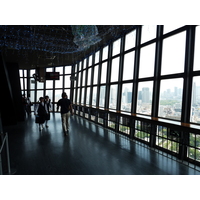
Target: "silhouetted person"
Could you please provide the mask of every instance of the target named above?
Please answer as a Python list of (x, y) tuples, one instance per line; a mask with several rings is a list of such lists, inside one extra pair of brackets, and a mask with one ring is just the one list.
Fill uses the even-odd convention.
[(48, 122), (50, 119), (50, 112), (52, 109), (52, 104), (50, 98), (49, 100), (49, 96), (45, 96), (45, 103), (47, 107), (48, 113), (46, 114), (45, 125), (48, 129)]
[(72, 104), (71, 102), (68, 98), (67, 94), (64, 91), (62, 94), (62, 99), (60, 99), (57, 103), (57, 113), (59, 109), (60, 106), (61, 108), (61, 112), (60, 110), (61, 115), (63, 130), (65, 135), (67, 135), (69, 131), (69, 121), (68, 121), (70, 116), (70, 112), (72, 116), (73, 114)]
[(40, 124), (39, 125), (39, 131), (40, 131), (44, 128), (43, 125), (45, 121), (46, 117), (46, 116), (48, 113), (47, 106), (44, 101), (44, 97), (40, 97), (39, 99), (39, 103), (35, 105), (35, 111), (36, 119), (36, 123)]

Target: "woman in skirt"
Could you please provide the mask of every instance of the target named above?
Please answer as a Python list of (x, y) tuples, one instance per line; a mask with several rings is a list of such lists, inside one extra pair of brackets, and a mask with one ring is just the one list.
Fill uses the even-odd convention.
[(36, 123), (40, 124), (39, 125), (39, 131), (40, 131), (44, 128), (43, 125), (46, 119), (46, 114), (47, 116), (48, 112), (47, 106), (44, 101), (44, 97), (40, 97), (39, 99), (39, 103), (38, 104), (37, 103), (35, 107)]
[(52, 109), (52, 104), (50, 98), (49, 100), (49, 96), (45, 96), (45, 103), (47, 107), (48, 113), (46, 116), (45, 123), (45, 124), (48, 129), (48, 120), (50, 120), (50, 112)]

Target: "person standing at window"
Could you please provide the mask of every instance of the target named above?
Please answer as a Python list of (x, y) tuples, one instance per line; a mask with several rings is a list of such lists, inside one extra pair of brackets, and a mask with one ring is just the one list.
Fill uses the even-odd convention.
[(39, 103), (35, 105), (35, 110), (34, 112), (36, 116), (36, 123), (40, 124), (39, 125), (39, 131), (40, 131), (44, 128), (43, 125), (45, 121), (46, 117), (46, 116), (48, 113), (47, 106), (44, 101), (44, 97), (40, 97), (39, 99)]
[(69, 131), (69, 122), (70, 112), (72, 116), (73, 114), (72, 104), (71, 102), (68, 98), (67, 94), (64, 91), (62, 94), (62, 99), (60, 99), (57, 103), (57, 112), (59, 111), (59, 107), (61, 107), (60, 113), (61, 113), (62, 124), (63, 130), (65, 135), (68, 135)]
[(46, 114), (45, 125), (47, 129), (48, 127), (48, 122), (50, 119), (50, 112), (52, 109), (52, 104), (50, 98), (49, 100), (49, 96), (45, 96), (45, 103), (47, 107), (48, 113)]

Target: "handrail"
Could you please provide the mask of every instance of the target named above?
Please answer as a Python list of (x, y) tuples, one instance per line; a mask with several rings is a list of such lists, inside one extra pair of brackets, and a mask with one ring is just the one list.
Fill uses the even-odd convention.
[(5, 137), (3, 139), (2, 146), (1, 144), (0, 151), (0, 175), (4, 175), (3, 174), (2, 164), (1, 153), (3, 149), (4, 145), (6, 145), (6, 153), (7, 157), (8, 171), (9, 176), (11, 174), (10, 163), (9, 152), (8, 139), (8, 135), (9, 134), (5, 133)]
[(168, 127), (174, 128), (181, 131), (182, 130), (190, 132), (191, 131), (194, 133), (199, 134), (200, 126), (200, 125), (191, 123), (185, 123), (178, 121), (177, 121), (170, 119), (163, 119), (163, 118), (147, 116), (139, 114), (116, 111), (108, 109), (105, 110), (89, 106), (82, 105), (78, 104), (74, 104), (74, 106), (85, 107), (92, 109), (94, 109), (101, 112), (107, 112), (107, 113), (119, 115), (124, 117), (131, 118), (137, 120), (137, 119), (140, 120), (148, 122), (151, 122), (152, 124), (161, 125), (170, 126)]

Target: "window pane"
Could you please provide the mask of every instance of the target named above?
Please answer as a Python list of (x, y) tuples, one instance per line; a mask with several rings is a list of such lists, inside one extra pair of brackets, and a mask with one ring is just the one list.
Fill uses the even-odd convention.
[(200, 103), (200, 76), (196, 76), (198, 77), (194, 77), (193, 80), (192, 96), (191, 109), (191, 122), (200, 123), (200, 111), (199, 107)]
[(45, 97), (46, 95), (50, 97), (49, 98), (52, 102), (53, 94), (53, 90), (46, 90), (46, 92)]
[(74, 89), (73, 94), (73, 102), (76, 102), (76, 91), (78, 90)]
[(137, 111), (135, 112), (148, 115), (151, 115), (152, 99), (152, 95), (153, 81), (149, 81), (145, 82), (139, 82), (138, 87), (137, 104)]
[(131, 112), (131, 108), (132, 96), (132, 88), (133, 84), (131, 83), (126, 83), (128, 84), (123, 84), (122, 86), (122, 90), (121, 105), (121, 110)]
[(200, 55), (199, 57), (200, 51), (200, 26), (198, 26), (196, 27), (195, 40), (195, 45), (194, 60), (194, 71), (199, 70), (200, 70)]
[(136, 32), (135, 30), (129, 33), (125, 36), (125, 51), (131, 48), (135, 47)]
[(53, 72), (53, 68), (51, 66), (50, 68), (46, 68), (46, 72)]
[(93, 91), (92, 100), (92, 105), (95, 106), (96, 106), (96, 99), (97, 91), (97, 87), (95, 87), (97, 86), (93, 87)]
[(53, 80), (46, 80), (46, 88), (49, 89), (53, 88)]
[(82, 82), (82, 86), (85, 86), (85, 79), (86, 71), (84, 69), (83, 73)]
[(56, 66), (55, 71), (60, 73), (60, 75), (63, 74), (63, 67), (57, 67)]
[(87, 85), (90, 85), (91, 83), (91, 67), (90, 69), (89, 67), (88, 72)]
[(19, 70), (19, 76), (22, 77), (23, 77), (23, 70)]
[(87, 68), (86, 67), (87, 59), (85, 57), (83, 64), (83, 69)]
[(69, 75), (65, 75), (65, 88), (70, 88), (71, 81), (70, 80), (70, 75), (68, 76)]
[(83, 104), (84, 102), (85, 92), (85, 88), (82, 88), (81, 103)]
[(98, 50), (95, 54), (95, 64), (99, 62), (99, 52)]
[(107, 46), (103, 48), (103, 55), (102, 60), (104, 60), (108, 58), (108, 46)]
[(180, 33), (170, 37), (163, 40), (163, 45), (162, 64), (161, 73), (162, 75), (178, 73), (182, 73), (184, 71), (184, 67), (185, 49), (185, 38), (186, 34), (187, 33), (184, 32)]
[[(71, 74), (71, 66), (65, 66), (65, 74)], [(77, 66), (77, 65), (76, 64), (76, 66)]]
[(101, 83), (106, 83), (107, 69), (107, 62), (105, 62), (102, 64), (102, 68), (101, 71), (102, 69), (101, 74)]
[(37, 100), (38, 102), (40, 97), (44, 97), (43, 90), (37, 90), (36, 98), (36, 102)]
[(57, 101), (62, 98), (61, 97), (63, 91), (61, 90), (55, 90), (55, 102), (59, 102)]
[(152, 77), (154, 74), (154, 68), (155, 52), (155, 44), (151, 44), (151, 45), (146, 46), (142, 48), (141, 47), (140, 59), (139, 74), (139, 78)]
[(38, 82), (37, 80), (37, 89), (44, 89), (44, 83), (42, 82)]
[(134, 59), (135, 51), (131, 52), (127, 54), (125, 54), (124, 59), (123, 75), (123, 80), (128, 80), (133, 79), (134, 67)]
[(155, 38), (156, 38), (156, 30), (157, 26), (155, 25), (146, 25), (142, 26), (142, 34), (141, 43), (143, 43)]
[(175, 79), (161, 80), (160, 96), (159, 103), (159, 111), (158, 115), (161, 117), (169, 118), (171, 119), (180, 120), (181, 118), (182, 100), (183, 82), (183, 79), (181, 78), (177, 78)]
[[(27, 78), (24, 78), (24, 89), (27, 90)], [(44, 85), (43, 82), (42, 84)]]
[(93, 84), (97, 84), (98, 76), (98, 70), (99, 66), (98, 65), (94, 67), (94, 75)]
[(81, 77), (82, 73), (80, 71), (78, 74), (78, 86), (80, 86), (81, 81)]
[(109, 108), (112, 109), (116, 109), (117, 101), (117, 93), (118, 85), (111, 85), (110, 88), (110, 93), (109, 104)]
[(105, 94), (106, 86), (101, 86), (100, 89), (100, 94), (99, 105), (100, 107), (104, 107), (105, 103)]
[(120, 50), (121, 38), (119, 39), (114, 42), (113, 43), (113, 50), (112, 54), (113, 56), (120, 53)]
[(55, 80), (55, 88), (63, 88), (63, 76), (59, 76), (59, 80)]
[(80, 71), (82, 68), (82, 62), (81, 60), (78, 67), (78, 71)]
[(77, 103), (79, 103), (80, 92), (80, 88), (78, 88), (77, 93)]
[(31, 69), (30, 72), (30, 77), (33, 77), (33, 74), (35, 74), (35, 69)]
[(76, 74), (77, 70), (78, 65), (76, 63), (75, 68), (75, 72)]
[(35, 89), (35, 84), (36, 86), (35, 82), (36, 82), (34, 78), (30, 78), (30, 89)]
[(24, 89), (23, 78), (20, 78), (21, 91), (22, 90)]
[(87, 104), (91, 103), (89, 102), (90, 98), (90, 87), (88, 87), (87, 90), (86, 103)]
[(116, 58), (112, 60), (111, 77), (111, 82), (118, 81), (119, 69), (119, 57)]
[[(30, 99), (32, 103), (35, 102), (35, 98), (34, 100), (35, 94), (35, 90), (31, 91), (30, 92)], [(32, 110), (34, 108), (32, 105)]]
[(92, 64), (92, 55), (90, 55), (89, 58), (89, 66), (93, 65)]

